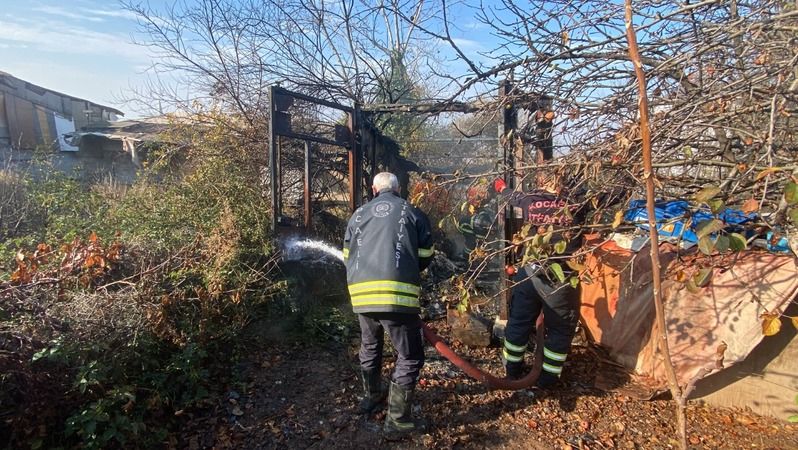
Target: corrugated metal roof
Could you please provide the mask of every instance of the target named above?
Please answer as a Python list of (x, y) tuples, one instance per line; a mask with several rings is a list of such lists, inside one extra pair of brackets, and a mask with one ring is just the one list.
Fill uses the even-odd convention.
[[(103, 109), (121, 116), (125, 116), (123, 112), (115, 108), (103, 105), (84, 99), (76, 97), (36, 85), (16, 77), (4, 71), (0, 71), (0, 90), (13, 94), (18, 94), (17, 90), (22, 86), (26, 89), (40, 96), (44, 95), (44, 93), (50, 93), (73, 101), (84, 102)], [(48, 109), (52, 109), (50, 105), (44, 104), (37, 105)], [(30, 99), (28, 101), (34, 101)]]

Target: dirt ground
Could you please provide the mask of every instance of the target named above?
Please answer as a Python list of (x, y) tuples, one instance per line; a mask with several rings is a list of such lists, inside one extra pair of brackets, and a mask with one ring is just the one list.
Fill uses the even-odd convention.
[[(417, 392), (418, 412), (431, 423), (428, 431), (396, 444), (383, 440), (381, 430), (384, 411), (365, 417), (353, 414), (360, 388), (357, 374), (356, 343), (349, 345), (308, 346), (296, 343), (270, 343), (251, 357), (242, 367), (243, 380), (206, 410), (193, 413), (178, 440), (179, 448), (231, 448), (254, 449), (291, 448), (349, 449), (354, 448), (450, 449), (459, 448), (531, 449), (661, 449), (678, 448), (672, 404), (665, 400), (641, 401), (618, 392), (604, 392), (593, 387), (598, 365), (594, 351), (586, 344), (576, 345), (566, 365), (561, 386), (549, 391), (490, 392), (480, 384), (468, 378), (429, 347)], [(689, 442), (693, 449), (798, 449), (798, 427), (744, 411), (691, 404), (688, 410)], [(496, 374), (502, 374), (497, 349), (469, 349), (456, 346), (457, 351)], [(391, 369), (392, 358), (386, 357), (385, 376)]]

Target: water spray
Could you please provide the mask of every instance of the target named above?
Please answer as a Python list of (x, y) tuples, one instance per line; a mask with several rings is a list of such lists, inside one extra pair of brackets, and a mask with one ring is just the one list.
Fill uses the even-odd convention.
[(344, 261), (342, 250), (334, 247), (326, 242), (319, 240), (291, 238), (282, 243), (283, 249), (283, 258), (290, 261), (295, 260), (302, 259), (308, 255), (317, 254), (321, 253), (323, 257), (330, 257), (342, 262)]

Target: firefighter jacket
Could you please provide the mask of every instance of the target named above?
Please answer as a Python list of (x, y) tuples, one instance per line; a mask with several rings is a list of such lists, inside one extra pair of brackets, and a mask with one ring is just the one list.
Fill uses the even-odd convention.
[(473, 215), (462, 217), (458, 223), (458, 229), (464, 237), (464, 253), (466, 258), (477, 246), (477, 240), (481, 241), (486, 239), (491, 231), (496, 217), (496, 213), (494, 209), (487, 207), (482, 207), (473, 214)]
[(552, 244), (567, 238), (567, 245), (565, 254), (573, 254), (581, 245), (580, 232), (578, 227), (584, 223), (588, 211), (584, 206), (577, 203), (571, 203), (567, 197), (554, 194), (541, 190), (535, 190), (528, 193), (514, 192), (504, 196), (511, 206), (519, 208), (523, 211), (523, 217), (526, 222), (538, 227), (546, 229), (551, 226), (554, 232), (551, 240)]
[(458, 230), (465, 235), (471, 235), (478, 239), (486, 239), (490, 231), (496, 216), (495, 211), (486, 207), (482, 207), (472, 215), (461, 218), (458, 224)]
[(419, 314), (420, 272), (428, 266), (433, 255), (431, 227), (427, 216), (391, 190), (382, 190), (374, 199), (357, 209), (348, 222), (344, 242), (343, 252), (347, 271), (348, 288), (355, 313), (380, 312), (393, 312)]

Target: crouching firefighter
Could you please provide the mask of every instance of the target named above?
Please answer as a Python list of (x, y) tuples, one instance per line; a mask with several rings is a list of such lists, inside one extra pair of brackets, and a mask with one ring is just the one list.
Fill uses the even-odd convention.
[(422, 423), (413, 421), (411, 414), (415, 387), (424, 361), (419, 302), (420, 286), (420, 272), (428, 266), (433, 256), (431, 226), (426, 215), (399, 196), (399, 184), (396, 176), (385, 171), (374, 176), (372, 189), (375, 196), (371, 201), (357, 209), (347, 224), (343, 250), (347, 274), (348, 288), (354, 312), (358, 314), (361, 332), (360, 363), (365, 396), (358, 407), (361, 414), (368, 414), (384, 401), (386, 393), (380, 377), (385, 329), (397, 354), (397, 358), (388, 395), (389, 405), (384, 427), (388, 438), (399, 437), (420, 427)]
[[(568, 281), (570, 274), (564, 264), (565, 281), (560, 281), (545, 263), (522, 266), (512, 278), (513, 286), (502, 352), (507, 378), (516, 379), (523, 377), (523, 363), (530, 337), (534, 333), (536, 321), (542, 310), (544, 317), (545, 333), (542, 370), (537, 386), (543, 388), (551, 387), (559, 380), (574, 337), (579, 316), (580, 297), (578, 288), (573, 287)], [(512, 206), (521, 208), (526, 222), (532, 225), (532, 230), (548, 230), (550, 225), (554, 230), (549, 243), (553, 244), (566, 239), (566, 248), (562, 255), (567, 257), (581, 246), (579, 234), (569, 230), (576, 224), (581, 224), (585, 217), (584, 208), (570, 204), (567, 197), (562, 194), (559, 176), (552, 174), (543, 174), (538, 177), (538, 189), (527, 193), (511, 192), (501, 178), (494, 182), (495, 190)]]

